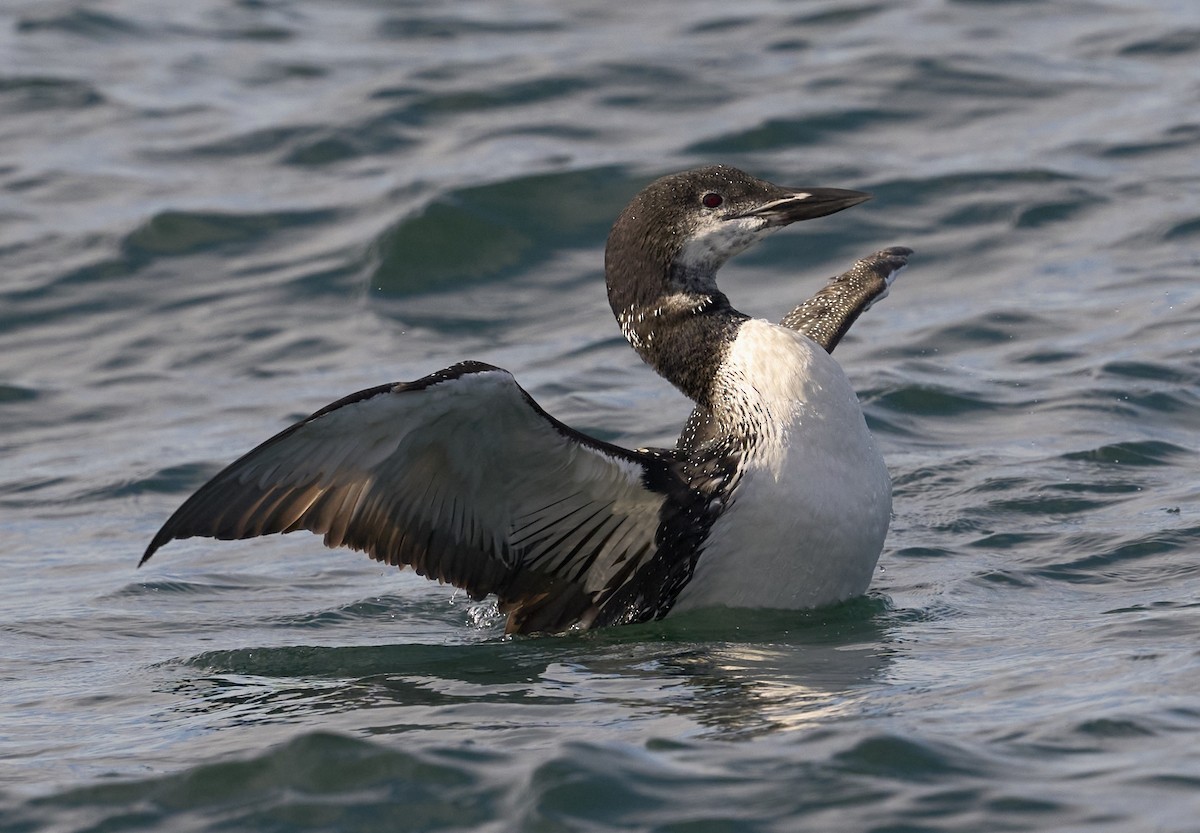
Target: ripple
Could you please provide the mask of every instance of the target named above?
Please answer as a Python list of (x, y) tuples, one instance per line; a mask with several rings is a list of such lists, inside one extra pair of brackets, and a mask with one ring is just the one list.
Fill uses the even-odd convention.
[[(949, 197), (979, 198), (984, 197), (992, 198), (998, 193), (1013, 194), (1012, 204), (1016, 205), (1022, 191), (1013, 187), (1023, 185), (1035, 186), (1039, 193), (1054, 185), (1076, 185), (1081, 182), (1079, 178), (1051, 168), (1030, 168), (996, 169), (981, 168), (975, 170), (951, 173), (917, 179), (898, 178), (885, 180), (872, 187), (876, 196), (900, 204), (910, 204), (916, 201), (937, 203)], [(952, 220), (953, 211), (948, 211), (947, 216)]]
[(41, 397), (43, 393), (37, 389), (9, 384), (0, 384), (0, 405), (33, 401)]
[(849, 3), (832, 8), (806, 13), (792, 18), (790, 24), (801, 27), (822, 26), (838, 27), (860, 22), (884, 14), (889, 7), (885, 4), (879, 3), (862, 2), (858, 3)]
[(1160, 131), (1152, 138), (1145, 138), (1138, 141), (1114, 142), (1082, 142), (1076, 146), (1078, 150), (1101, 158), (1120, 159), (1155, 155), (1180, 151), (1188, 152), (1193, 150), (1200, 139), (1200, 125), (1192, 124), (1172, 125)]
[(884, 735), (868, 738), (834, 757), (835, 764), (849, 773), (920, 782), (928, 782), (955, 775), (985, 775), (990, 768), (976, 757), (950, 745), (895, 736)]
[(373, 288), (389, 294), (403, 295), (462, 287), (463, 282), (496, 280), (522, 272), (551, 257), (560, 248), (600, 242), (629, 187), (619, 168), (595, 169), (515, 179), (450, 193), (384, 232), (372, 246), (378, 264), (370, 280)]
[(1028, 589), (1037, 586), (1021, 573), (1010, 570), (993, 570), (978, 574), (973, 581), (980, 582), (991, 585), (1014, 589)]
[(945, 547), (925, 546), (907, 546), (895, 550), (891, 552), (892, 556), (900, 558), (936, 559), (953, 557), (957, 553), (953, 550)]
[(188, 492), (216, 474), (221, 467), (205, 464), (182, 464), (162, 468), (149, 476), (108, 485), (88, 492), (78, 497), (84, 500), (97, 500), (132, 497), (147, 494), (178, 494)]
[(1119, 53), (1124, 56), (1153, 57), (1189, 55), (1200, 51), (1200, 29), (1179, 29), (1158, 36), (1137, 41), (1122, 48)]
[(391, 119), (372, 119), (361, 125), (352, 125), (346, 128), (327, 128), (305, 133), (303, 141), (295, 142), (282, 159), (284, 164), (306, 167), (315, 167), (334, 164), (352, 159), (362, 158), (395, 152), (417, 144), (417, 140), (407, 135), (405, 130), (393, 124)]
[(1196, 217), (1173, 225), (1163, 233), (1163, 239), (1167, 241), (1176, 241), (1196, 238), (1200, 237), (1200, 217)]
[(724, 33), (736, 29), (751, 26), (758, 21), (753, 17), (738, 17), (731, 16), (707, 20), (691, 25), (686, 31), (690, 34), (704, 35), (710, 33)]
[(1179, 365), (1160, 362), (1125, 360), (1106, 362), (1100, 369), (1101, 374), (1142, 381), (1156, 381), (1180, 384), (1195, 384), (1199, 382), (1196, 372)]
[(457, 830), (490, 823), (501, 808), (497, 791), (481, 784), (473, 768), (488, 760), (487, 754), (466, 752), (439, 763), (436, 755), (395, 750), (377, 743), (321, 732), (309, 732), (254, 756), (191, 766), (179, 773), (64, 790), (30, 803), (30, 810), (59, 817), (64, 825), (85, 811), (92, 825), (114, 829), (173, 827), (181, 818), (196, 817), (227, 829), (256, 830), (319, 826), (342, 830), (386, 829), (400, 831)]
[(862, 130), (886, 130), (890, 124), (917, 119), (917, 113), (888, 109), (858, 109), (854, 110), (835, 110), (813, 114), (801, 119), (773, 120), (747, 130), (734, 132), (693, 144), (686, 149), (688, 153), (713, 155), (746, 153), (828, 141), (832, 134)]
[(239, 158), (266, 156), (274, 158), (283, 164), (302, 167), (316, 167), (396, 152), (416, 144), (410, 124), (390, 113), (359, 119), (346, 124), (292, 124), (252, 130), (197, 144), (153, 153), (155, 159), (184, 161), (198, 157)]
[(337, 215), (332, 211), (290, 211), (250, 214), (179, 211), (160, 212), (124, 238), (121, 251), (134, 262), (161, 257), (171, 257), (221, 249), (242, 248), (261, 243), (264, 239), (280, 231), (294, 229), (331, 221)]
[(21, 33), (58, 32), (99, 41), (107, 41), (119, 37), (142, 34), (141, 28), (131, 20), (106, 13), (87, 9), (77, 8), (61, 13), (51, 13), (43, 16), (25, 15), (19, 17), (16, 23), (16, 30)]
[(1095, 207), (1098, 201), (1095, 195), (1090, 193), (1080, 193), (1076, 198), (1065, 200), (1052, 200), (1020, 205), (1016, 210), (1013, 227), (1017, 229), (1035, 229), (1065, 222), (1077, 217), (1082, 213)]
[[(203, 652), (183, 661), (186, 666), (214, 673), (276, 678), (310, 678), (361, 679), (402, 675), (412, 679), (447, 680), (478, 683), (494, 690), (513, 684), (529, 684), (556, 654), (542, 650), (528, 640), (517, 642), (494, 640), (462, 645), (429, 645), (412, 643), (380, 646), (301, 646), (248, 648)], [(563, 646), (553, 645), (560, 652)]]
[(1155, 731), (1136, 720), (1106, 717), (1086, 720), (1080, 723), (1075, 727), (1074, 731), (1085, 736), (1104, 739), (1138, 737), (1152, 737), (1158, 735)]
[(297, 33), (292, 29), (280, 26), (268, 25), (247, 25), (243, 26), (223, 28), (218, 35), (223, 40), (241, 40), (274, 43), (286, 42), (297, 37)]
[[(370, 279), (370, 286), (376, 290), (395, 295), (414, 294), (439, 289), (458, 289), (466, 282), (497, 278), (522, 268), (526, 255), (532, 255), (533, 242), (531, 238), (502, 220), (478, 214), (458, 204), (435, 202), (418, 215), (406, 219), (382, 235), (373, 246), (373, 253), (379, 263)], [(471, 246), (460, 245), (462, 240), (471, 240)]]
[(874, 407), (885, 409), (894, 413), (915, 416), (957, 416), (982, 411), (995, 411), (997, 403), (980, 394), (926, 385), (907, 385), (878, 394), (871, 400)]
[(354, 601), (331, 609), (275, 617), (269, 620), (271, 624), (286, 628), (320, 628), (354, 623), (396, 619), (402, 610), (405, 618), (411, 618), (432, 613), (445, 622), (447, 627), (459, 626), (461, 618), (454, 606), (447, 605), (441, 598), (435, 603), (395, 596)]
[(943, 355), (1001, 344), (1018, 343), (1043, 338), (1048, 333), (1054, 332), (1062, 327), (1050, 319), (1028, 311), (1010, 310), (998, 310), (970, 317), (952, 324), (932, 329), (917, 339), (912, 340), (902, 348), (903, 356), (922, 357), (934, 352)]
[(512, 82), (484, 89), (466, 90), (421, 95), (401, 110), (388, 117), (404, 124), (421, 125), (440, 118), (466, 113), (485, 112), (492, 109), (517, 107), (557, 100), (594, 87), (596, 82), (592, 79), (576, 76), (551, 76), (529, 81)]
[(1010, 355), (1010, 360), (1021, 363), (1032, 364), (1057, 364), (1067, 362), (1074, 362), (1089, 358), (1081, 352), (1056, 348), (1036, 348), (1028, 352), (1023, 352)]
[(1126, 495), (1143, 492), (1143, 486), (1139, 483), (1128, 481), (1067, 481), (1069, 482), (1048, 483), (1043, 487), (1050, 490), (1073, 493), (1084, 493)]
[(1028, 549), (1030, 545), (1047, 544), (1057, 541), (1059, 537), (1059, 533), (1027, 531), (1016, 532), (991, 533), (970, 542), (969, 546), (976, 548), (1006, 551)]
[(1036, 494), (1027, 496), (1008, 498), (988, 503), (988, 510), (996, 512), (1009, 512), (1022, 515), (1045, 516), (1067, 516), (1095, 510), (1111, 505), (1112, 501), (1108, 501), (1074, 497), (1065, 497), (1048, 494)]
[(52, 477), (27, 475), (18, 480), (7, 483), (0, 483), (0, 505), (18, 509), (27, 509), (60, 503), (57, 493), (64, 487), (73, 484), (73, 479), (65, 477)]
[(480, 35), (533, 35), (554, 33), (563, 29), (563, 25), (553, 21), (521, 20), (474, 20), (460, 17), (411, 15), (390, 17), (379, 23), (376, 30), (380, 36), (399, 40), (452, 40), (462, 37)]
[(971, 57), (959, 55), (939, 58), (923, 57), (912, 60), (911, 67), (902, 80), (897, 82), (895, 88), (899, 92), (906, 92), (918, 84), (926, 95), (949, 96), (963, 95), (974, 99), (999, 99), (1022, 100), (1059, 97), (1065, 94), (1072, 85), (1043, 78), (1020, 77), (1010, 72), (1001, 72), (983, 68), (984, 64)]
[[(1067, 549), (1083, 550), (1084, 554), (1077, 558), (1048, 565), (1036, 570), (1036, 574), (1047, 578), (1081, 584), (1101, 584), (1116, 581), (1161, 581), (1165, 575), (1159, 557), (1194, 551), (1200, 541), (1200, 527), (1154, 531), (1114, 544), (1109, 536), (1088, 534), (1073, 536), (1067, 540)], [(1148, 565), (1142, 563), (1149, 559), (1153, 562)], [(1189, 571), (1200, 569), (1188, 566)]]
[(244, 585), (223, 584), (208, 582), (159, 579), (132, 583), (105, 596), (110, 599), (135, 598), (165, 594), (192, 596), (208, 595), (244, 589)]
[(1061, 459), (1094, 462), (1112, 465), (1135, 466), (1164, 466), (1179, 463), (1182, 459), (1194, 457), (1195, 452), (1168, 442), (1152, 440), (1148, 441), (1129, 441), (1106, 445), (1093, 449), (1063, 454)]
[(683, 112), (716, 106), (735, 97), (732, 91), (719, 84), (698, 86), (690, 83), (687, 73), (665, 64), (612, 62), (603, 66), (603, 82), (599, 86), (605, 91), (596, 102), (605, 107), (660, 112)]
[(20, 77), (0, 77), (0, 111), (11, 113), (28, 113), (60, 109), (73, 111), (106, 103), (104, 96), (89, 83), (72, 79), (44, 76), (30, 76)]
[(235, 157), (280, 152), (293, 144), (299, 139), (311, 136), (322, 128), (315, 125), (286, 125), (254, 130), (227, 138), (192, 146), (174, 153), (181, 156), (193, 155), (200, 156)]
[(1194, 425), (1193, 417), (1200, 405), (1200, 394), (1185, 388), (1166, 390), (1138, 390), (1130, 388), (1116, 388), (1094, 386), (1081, 389), (1069, 396), (1042, 406), (1047, 414), (1058, 412), (1089, 412), (1108, 415), (1133, 421), (1153, 419), (1156, 425), (1165, 426), (1171, 420), (1186, 429)]

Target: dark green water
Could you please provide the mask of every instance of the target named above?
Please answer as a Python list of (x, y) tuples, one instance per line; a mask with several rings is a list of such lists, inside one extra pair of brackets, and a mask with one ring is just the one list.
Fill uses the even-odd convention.
[[(1192, 2), (602, 3), (114, 2), (12, 2), (0, 11), (0, 557), (0, 830), (509, 831), (1200, 831), (1200, 19)], [(505, 640), (493, 608), (303, 536), (236, 544), (182, 541), (134, 571), (147, 540), (188, 492), (238, 454), (296, 418), (358, 388), (421, 376), (466, 357), (506, 366), (551, 413), (586, 432), (627, 445), (671, 444), (689, 408), (623, 342), (605, 303), (601, 267), (608, 223), (652, 176), (718, 160), (783, 183), (869, 189), (873, 203), (783, 233), (722, 271), (722, 286), (741, 310), (776, 319), (859, 256), (891, 244), (915, 248), (911, 268), (837, 349), (893, 471), (896, 515), (871, 595), (828, 612), (705, 613), (651, 626), (556, 638)]]

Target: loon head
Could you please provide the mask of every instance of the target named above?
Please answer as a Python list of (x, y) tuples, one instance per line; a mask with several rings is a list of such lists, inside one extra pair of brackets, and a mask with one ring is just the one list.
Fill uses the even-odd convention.
[(635, 196), (618, 217), (608, 237), (605, 259), (606, 283), (610, 304), (625, 336), (644, 359), (678, 384), (665, 370), (661, 335), (681, 326), (687, 319), (711, 313), (738, 315), (716, 286), (716, 272), (728, 259), (790, 223), (832, 214), (867, 200), (869, 193), (837, 188), (785, 188), (729, 166), (712, 165), (666, 176), (651, 183)]

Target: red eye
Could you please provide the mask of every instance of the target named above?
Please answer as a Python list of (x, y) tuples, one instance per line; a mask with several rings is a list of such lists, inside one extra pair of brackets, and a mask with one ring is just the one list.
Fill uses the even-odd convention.
[(724, 201), (722, 196), (717, 193), (711, 192), (704, 195), (702, 199), (702, 204), (706, 207), (711, 209), (719, 207)]

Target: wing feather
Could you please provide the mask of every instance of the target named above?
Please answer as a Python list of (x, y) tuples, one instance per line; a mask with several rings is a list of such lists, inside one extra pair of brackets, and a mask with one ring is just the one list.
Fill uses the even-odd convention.
[(858, 317), (873, 304), (887, 295), (890, 285), (906, 265), (912, 250), (902, 247), (893, 247), (875, 253), (858, 261), (847, 271), (833, 278), (815, 295), (795, 308), (781, 321), (781, 325), (800, 332), (831, 353)]
[(150, 543), (141, 563), (170, 540), (197, 536), (238, 539), (305, 529), (324, 537), (325, 545), (362, 550), (374, 558), (462, 588), (477, 599), (494, 592), (510, 617), (509, 630), (559, 630), (587, 617), (652, 555), (666, 491), (658, 485), (671, 476), (658, 455), (625, 450), (575, 432), (544, 412), (505, 370), (470, 361), (414, 382), (376, 387), (340, 400), (278, 434), (225, 468), (180, 506)]

